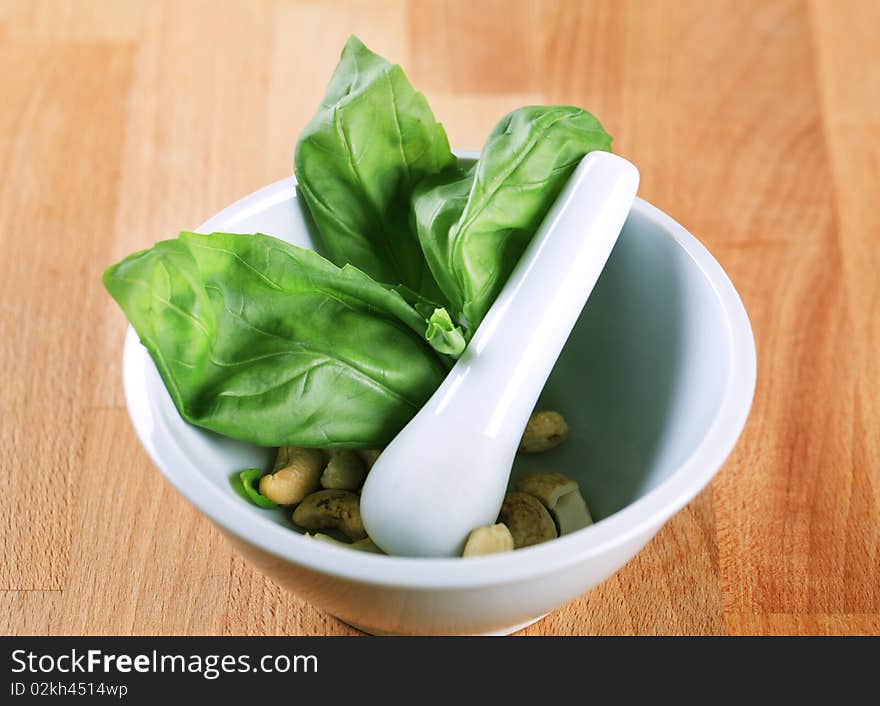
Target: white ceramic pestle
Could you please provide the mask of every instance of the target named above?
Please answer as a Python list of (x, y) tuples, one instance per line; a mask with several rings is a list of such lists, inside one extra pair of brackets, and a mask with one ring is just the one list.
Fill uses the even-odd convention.
[(581, 161), (459, 360), (430, 399), (382, 453), (369, 474), (361, 495), (361, 512), (367, 533), (388, 554), (419, 557), (459, 556), (469, 532), (476, 527), (496, 523), (520, 437), (542, 389), (611, 252), (629, 212), (638, 187), (639, 175), (633, 164), (608, 152), (591, 152)]

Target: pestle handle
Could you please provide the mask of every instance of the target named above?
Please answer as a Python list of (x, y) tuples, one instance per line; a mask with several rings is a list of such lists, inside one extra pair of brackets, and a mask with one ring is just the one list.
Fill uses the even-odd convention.
[[(607, 152), (593, 152), (585, 157), (572, 175), (482, 323), (456, 367), (468, 371), (468, 385), (459, 385), (457, 373), (450, 374), (429, 402), (439, 412), (455, 398), (457, 404), (467, 405), (471, 415), (487, 420), (483, 430), (487, 435), (507, 441), (513, 433), (517, 441), (538, 397), (608, 258), (628, 214), (638, 186), (638, 171), (630, 162)], [(511, 415), (521, 421), (509, 423)]]

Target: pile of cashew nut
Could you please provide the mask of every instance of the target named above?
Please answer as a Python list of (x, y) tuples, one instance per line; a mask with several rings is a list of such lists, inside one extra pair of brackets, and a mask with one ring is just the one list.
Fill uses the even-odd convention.
[(307, 530), (334, 530), (350, 541), (344, 542), (324, 533), (309, 534), (313, 538), (362, 551), (381, 553), (380, 549), (368, 538), (361, 519), (358, 493), (369, 471), (379, 454), (378, 450), (328, 450), (287, 446), (278, 449), (273, 471), (259, 479), (259, 493), (274, 503), (285, 507), (296, 506), (291, 519), (296, 525)]
[[(380, 454), (380, 450), (329, 450), (288, 446), (278, 449), (273, 470), (259, 479), (259, 495), (282, 507), (295, 507), (292, 516), (294, 525), (314, 533), (305, 535), (315, 539), (356, 550), (382, 554), (382, 550), (367, 536), (360, 514), (359, 492), (370, 469)], [(591, 524), (592, 519), (577, 482), (559, 473), (546, 472), (522, 476), (515, 484), (515, 490), (506, 494), (496, 525), (475, 528), (466, 539), (463, 556), (470, 557), (514, 550), (554, 539)], [(532, 415), (523, 434), (518, 451), (528, 453), (545, 451), (556, 447), (567, 438), (569, 430), (564, 418), (555, 411), (540, 411)], [(344, 541), (318, 530), (332, 531)]]

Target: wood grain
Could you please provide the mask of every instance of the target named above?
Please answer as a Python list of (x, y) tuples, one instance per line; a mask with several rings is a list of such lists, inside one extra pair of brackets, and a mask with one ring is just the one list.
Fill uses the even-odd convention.
[(0, 5), (0, 203), (0, 437), (4, 491), (0, 495), (0, 632), (18, 634), (354, 634), (353, 630), (282, 590), (239, 559), (219, 534), (178, 496), (152, 467), (130, 429), (119, 384), (124, 319), (99, 285), (102, 268), (124, 255), (199, 222), (239, 196), (290, 173), (294, 139), (316, 106), (345, 37), (351, 32), (402, 64), (443, 120), (455, 146), (478, 147), (501, 114), (521, 104), (564, 101), (595, 111), (615, 137), (615, 150), (640, 165), (643, 196), (672, 214), (703, 241), (730, 274), (749, 311), (758, 345), (759, 373), (753, 412), (738, 446), (712, 485), (672, 520), (632, 562), (604, 584), (522, 632), (526, 634), (880, 634), (880, 211), (880, 3), (851, 0), (552, 2), (380, 2), (9, 0)]

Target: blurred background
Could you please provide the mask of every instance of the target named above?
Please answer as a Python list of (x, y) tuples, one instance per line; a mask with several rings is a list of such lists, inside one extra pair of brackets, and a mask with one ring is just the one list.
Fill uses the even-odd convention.
[(291, 596), (254, 571), (155, 472), (129, 426), (119, 379), (125, 319), (100, 286), (100, 272), (121, 257), (192, 227), (243, 195), (291, 174), (296, 135), (315, 111), (347, 35), (355, 33), (372, 49), (401, 65), (445, 125), (453, 147), (478, 148), (501, 115), (526, 103), (572, 103), (595, 113), (615, 139), (614, 150), (640, 167), (642, 196), (670, 214), (698, 237), (723, 265), (744, 299), (756, 334), (760, 374), (753, 412), (739, 445), (711, 487), (675, 518), (631, 564), (595, 590), (524, 631), (529, 634), (880, 632), (880, 215), (880, 3), (873, 0), (526, 2), (522, 0), (307, 2), (288, 0), (4, 0), (0, 5), (0, 395), (3, 489), (0, 495), (0, 633), (349, 634), (355, 631)]

